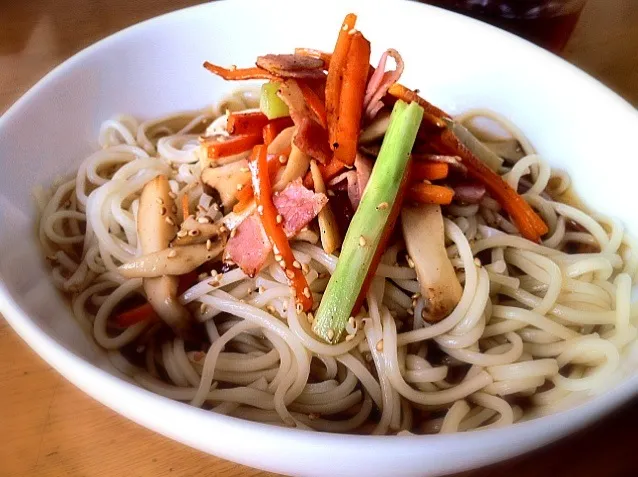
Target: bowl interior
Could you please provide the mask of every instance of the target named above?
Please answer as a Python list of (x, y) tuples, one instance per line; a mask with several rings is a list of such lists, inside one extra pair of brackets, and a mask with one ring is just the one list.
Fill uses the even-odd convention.
[[(84, 360), (116, 375), (102, 351), (98, 350), (72, 317), (66, 304), (50, 281), (36, 237), (32, 190), (39, 185), (49, 186), (56, 177), (72, 174), (82, 159), (95, 149), (100, 122), (121, 112), (147, 118), (182, 110), (197, 109), (212, 103), (233, 86), (210, 75), (200, 66), (205, 59), (220, 64), (251, 65), (258, 54), (289, 51), (298, 46), (332, 50), (337, 28), (346, 12), (355, 10), (360, 16), (358, 27), (371, 42), (375, 60), (385, 48), (397, 48), (407, 64), (402, 83), (419, 89), (427, 99), (454, 114), (473, 107), (487, 107), (507, 116), (526, 133), (541, 155), (571, 175), (576, 193), (593, 209), (618, 218), (634, 233), (638, 232), (638, 218), (629, 199), (637, 167), (622, 138), (631, 137), (638, 126), (638, 116), (633, 108), (592, 79), (557, 58), (517, 38), (480, 23), (441, 10), (408, 2), (379, 2), (372, 5), (362, 0), (324, 1), (319, 8), (301, 2), (263, 1), (220, 2), (178, 12), (134, 27), (94, 45), (52, 72), (0, 119), (0, 158), (4, 172), (0, 176), (0, 270), (3, 288), (2, 309), (27, 340), (56, 367), (84, 388), (80, 378), (107, 379), (116, 396), (137, 391), (110, 380), (90, 366), (76, 369), (76, 379), (64, 364), (76, 359), (69, 355), (55, 362), (53, 350), (59, 344)], [(175, 431), (174, 437), (198, 447), (257, 466), (253, 459), (226, 452), (221, 445), (196, 442), (192, 434)], [(220, 425), (221, 421), (250, 432), (290, 432), (197, 413), (191, 415)], [(458, 470), (487, 460), (469, 458), (459, 463), (445, 462), (427, 468), (433, 472)], [(168, 428), (150, 424), (136, 410), (96, 396), (129, 416), (169, 434)], [(141, 392), (135, 398), (177, 408), (181, 414), (192, 412)], [(632, 379), (617, 401), (635, 391), (637, 381)], [(296, 467), (264, 463), (260, 466), (288, 471)], [(636, 369), (634, 354), (628, 352), (626, 369)], [(613, 160), (614, 170), (626, 173), (601, 174)], [(401, 467), (407, 472), (417, 469), (414, 462)], [(599, 412), (612, 405), (611, 401), (599, 405)], [(448, 442), (470, 442), (464, 436)], [(446, 452), (435, 445), (429, 452)]]

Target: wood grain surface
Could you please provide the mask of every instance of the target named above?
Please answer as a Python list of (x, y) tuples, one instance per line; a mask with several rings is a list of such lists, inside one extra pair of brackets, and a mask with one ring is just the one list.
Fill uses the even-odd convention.
[[(176, 477), (205, 476), (262, 476), (273, 475), (206, 455), (158, 435), (127, 420), (85, 395), (67, 382), (31, 351), (0, 317), (0, 477), (37, 476), (49, 477), (166, 476)], [(0, 0), (0, 112), (4, 111), (22, 94), (50, 69), (81, 49), (114, 32), (145, 19), (199, 2), (190, 0)], [(560, 477), (621, 477), (638, 475), (638, 460), (635, 455), (635, 431), (638, 427), (638, 401), (634, 401), (597, 424), (575, 435), (533, 453), (483, 469), (461, 474), (465, 477), (512, 476), (525, 477), (550, 475)], [(590, 0), (563, 56), (601, 81), (638, 106), (638, 0)]]

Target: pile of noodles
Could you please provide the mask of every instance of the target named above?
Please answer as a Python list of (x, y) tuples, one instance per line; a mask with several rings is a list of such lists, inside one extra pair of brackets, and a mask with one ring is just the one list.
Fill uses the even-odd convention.
[[(424, 305), (414, 269), (408, 267), (402, 243), (387, 248), (368, 294), (364, 311), (348, 324), (351, 340), (330, 346), (313, 335), (306, 314), (297, 315), (284, 273), (273, 261), (252, 279), (236, 268), (214, 277), (204, 276), (181, 296), (182, 303), (191, 304), (194, 318), (202, 323), (201, 343), (187, 344), (161, 324), (144, 322), (119, 330), (109, 320), (121, 300), (142, 292), (142, 279), (124, 279), (115, 269), (140, 254), (135, 223), (141, 189), (153, 177), (166, 173), (178, 201), (187, 192), (196, 208), (217, 222), (223, 216), (198, 182), (201, 170), (195, 152), (204, 127), (224, 135), (224, 112), (253, 108), (257, 105), (254, 93), (240, 90), (211, 110), (174, 115), (144, 122), (123, 115), (102, 123), (99, 139), (100, 149), (82, 162), (75, 178), (59, 181), (50, 193), (37, 193), (40, 215), (39, 234), (56, 286), (71, 297), (73, 314), (107, 352), (116, 367), (146, 389), (170, 398), (241, 418), (322, 431), (381, 434), (450, 432), (501, 426), (564, 407), (611, 386), (622, 374), (620, 354), (636, 336), (630, 297), (638, 262), (636, 246), (617, 221), (553, 200), (569, 188), (569, 179), (542, 160), (516, 127), (490, 111), (472, 111), (457, 119), (470, 128), (474, 117), (485, 116), (505, 127), (520, 144), (524, 154), (503, 176), (514, 189), (528, 188), (524, 196), (539, 212), (551, 230), (540, 245), (523, 239), (489, 196), (479, 204), (444, 207), (447, 250), (464, 289), (460, 303), (448, 317), (433, 325), (420, 318)], [(310, 233), (305, 239), (291, 242), (296, 259), (310, 269), (307, 278), (317, 304), (339, 258), (326, 254)]]

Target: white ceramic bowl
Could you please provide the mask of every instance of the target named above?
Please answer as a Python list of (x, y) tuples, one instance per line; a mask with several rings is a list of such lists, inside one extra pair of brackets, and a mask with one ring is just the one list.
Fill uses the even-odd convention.
[[(451, 112), (482, 105), (499, 111), (523, 128), (543, 156), (571, 173), (577, 191), (593, 208), (620, 218), (635, 232), (638, 222), (632, 203), (637, 167), (629, 145), (638, 127), (638, 114), (631, 106), (579, 70), (531, 44), (476, 21), (416, 3), (374, 2), (364, 0), (293, 2), (251, 0), (218, 2), (172, 13), (138, 25), (103, 40), (58, 67), (35, 86), (0, 119), (0, 278), (0, 310), (30, 346), (69, 380), (101, 402), (138, 423), (197, 449), (251, 466), (289, 474), (320, 475), (437, 475), (480, 466), (539, 447), (595, 420), (636, 394), (635, 359), (626, 359), (627, 379), (615, 388), (572, 410), (506, 428), (453, 435), (413, 437), (345, 436), (307, 432), (252, 423), (212, 413), (154, 395), (121, 379), (107, 360), (79, 328), (66, 305), (49, 280), (34, 233), (34, 206), (29, 192), (38, 184), (49, 184), (57, 174), (70, 173), (95, 146), (100, 121), (122, 112), (145, 117), (204, 106), (231, 88), (202, 69), (204, 59), (223, 64), (249, 65), (261, 53), (290, 51), (297, 45), (331, 50), (343, 15), (350, 10), (360, 14), (359, 27), (372, 42), (375, 59), (385, 47), (398, 48), (407, 64), (403, 83), (420, 89), (427, 98)], [(598, 163), (613, 161), (614, 177), (601, 177)]]

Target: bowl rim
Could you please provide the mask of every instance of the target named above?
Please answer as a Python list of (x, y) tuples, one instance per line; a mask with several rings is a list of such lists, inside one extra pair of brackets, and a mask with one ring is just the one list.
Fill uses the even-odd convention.
[[(508, 435), (513, 431), (522, 433), (548, 426), (558, 428), (550, 432), (550, 440), (555, 440), (589, 424), (599, 417), (613, 411), (638, 393), (638, 376), (632, 376), (604, 392), (572, 408), (505, 427), (446, 435), (379, 436), (327, 433), (280, 427), (268, 424), (253, 422), (200, 409), (159, 395), (112, 375), (66, 348), (36, 324), (14, 298), (0, 275), (0, 311), (11, 326), (36, 353), (74, 385), (103, 404), (130, 419), (140, 423), (134, 412), (119, 405), (111, 395), (103, 395), (91, 388), (90, 383), (99, 381), (119, 395), (131, 398), (131, 401), (150, 400), (166, 407), (173, 414), (183, 416), (190, 415), (206, 419), (206, 425), (232, 428), (246, 436), (258, 434), (291, 443), (301, 436), (317, 445), (355, 449), (373, 442), (379, 442), (399, 454), (407, 443), (431, 444), (435, 442), (445, 446), (454, 441), (456, 448), (460, 445), (468, 446), (489, 436)], [(236, 0), (201, 4), (169, 12), (126, 27), (88, 46), (57, 65), (8, 108), (0, 118), (0, 131), (52, 81), (65, 75), (66, 71), (101, 49), (108, 49), (112, 44), (123, 40), (134, 31), (152, 27), (162, 22), (205, 9), (240, 8), (246, 4), (256, 3), (260, 0)], [(638, 123), (638, 111), (628, 102), (598, 80), (554, 54), (543, 51), (547, 61), (578, 77), (579, 81), (588, 83), (608, 102), (616, 103), (615, 107), (629, 110)], [(455, 17), (456, 22), (482, 23), (481, 28), (496, 31), (510, 42), (519, 42), (522, 49), (542, 49), (528, 41), (485, 23), (431, 6), (405, 0), (382, 0), (386, 3), (401, 3), (407, 9), (422, 12), (435, 8), (442, 15)], [(166, 432), (166, 428), (144, 421), (144, 426), (206, 452), (212, 452), (196, 442), (187, 442)], [(509, 456), (520, 454), (537, 446), (533, 444), (510, 452)], [(494, 458), (486, 458), (481, 465), (493, 462)], [(221, 456), (242, 462), (237, 456)], [(363, 12), (365, 0), (358, 0)]]

